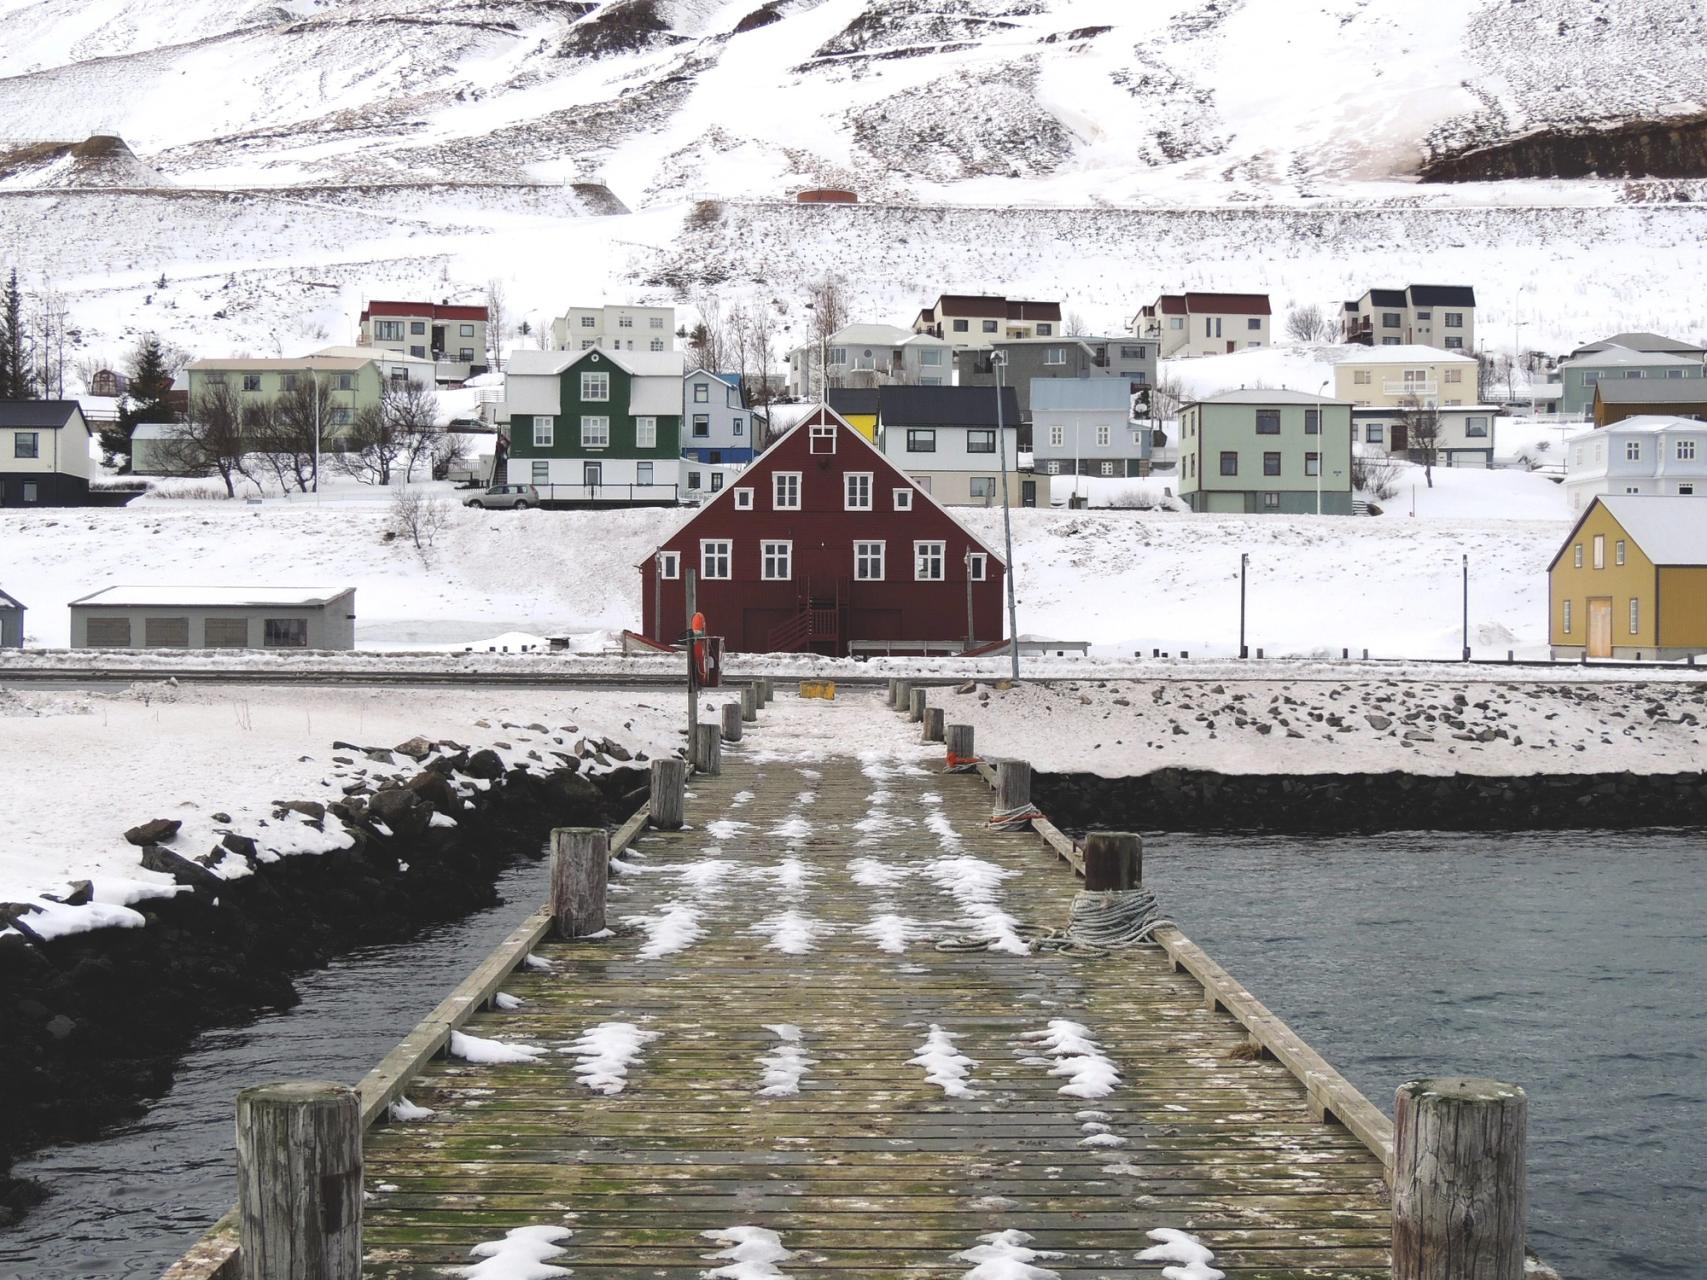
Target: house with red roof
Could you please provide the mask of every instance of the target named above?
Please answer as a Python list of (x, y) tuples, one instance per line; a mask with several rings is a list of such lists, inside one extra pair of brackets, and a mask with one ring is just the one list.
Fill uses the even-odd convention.
[(1133, 336), (1158, 341), (1161, 357), (1212, 355), (1270, 346), (1272, 309), (1267, 295), (1190, 291), (1178, 294), (1161, 294), (1154, 303), (1142, 308), (1131, 324)]
[(488, 372), (488, 311), (484, 305), (459, 305), (414, 301), (375, 301), (369, 302), (360, 312), (358, 345), (376, 347), (419, 359), (434, 361), (436, 381), (441, 384), (460, 384), (472, 376)]
[[(709, 634), (723, 636), (727, 651), (811, 652), (834, 656), (886, 653), (961, 652), (1003, 640), (1004, 563), (994, 550), (962, 525), (832, 409), (821, 405), (756, 459), (640, 564), (644, 637), (666, 645), (680, 640), (695, 609), (704, 614)], [(695, 593), (690, 607), (688, 575)]]
[(934, 303), (921, 309), (913, 324), (913, 333), (929, 335), (947, 342), (958, 348), (984, 348), (1000, 341), (1055, 337), (1062, 333), (1063, 321), (1060, 302), (1010, 299), (1003, 296), (941, 294)]

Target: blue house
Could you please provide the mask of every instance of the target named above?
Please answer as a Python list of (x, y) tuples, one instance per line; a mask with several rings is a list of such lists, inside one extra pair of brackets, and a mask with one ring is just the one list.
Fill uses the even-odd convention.
[(752, 416), (746, 405), (740, 375), (693, 369), (683, 380), (682, 451), (686, 459), (709, 464), (748, 463), (756, 454)]

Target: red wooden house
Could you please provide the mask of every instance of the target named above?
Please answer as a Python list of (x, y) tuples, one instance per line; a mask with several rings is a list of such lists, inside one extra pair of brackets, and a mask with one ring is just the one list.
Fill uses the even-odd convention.
[(642, 564), (644, 636), (665, 643), (677, 641), (687, 629), (685, 570), (697, 574), (697, 605), (712, 635), (721, 635), (732, 652), (808, 651), (844, 657), (858, 641), (889, 646), (895, 653), (985, 644), (1003, 638), (1003, 562), (832, 410), (821, 406), (764, 452)]

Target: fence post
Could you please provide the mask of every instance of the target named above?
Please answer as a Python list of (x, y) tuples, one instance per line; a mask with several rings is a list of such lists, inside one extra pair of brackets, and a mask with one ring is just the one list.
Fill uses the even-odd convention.
[(721, 771), (721, 749), (720, 726), (715, 723), (701, 723), (695, 726), (694, 766), (697, 771), (708, 776), (719, 776)]
[(913, 722), (922, 721), (929, 694), (926, 689), (916, 687), (910, 690), (907, 709), (909, 720)]
[(923, 718), (922, 740), (926, 742), (942, 742), (944, 738), (944, 709), (937, 707), (925, 707)]
[(730, 702), (722, 705), (720, 709), (721, 735), (723, 741), (732, 743), (741, 741), (743, 733), (742, 705), (738, 702)]
[(1087, 834), (1084, 848), (1084, 878), (1086, 891), (1129, 890), (1139, 888), (1142, 882), (1142, 842), (1140, 836), (1134, 833), (1095, 832)]
[(662, 830), (678, 830), (683, 826), (687, 762), (679, 757), (654, 758), (650, 764), (650, 826)]
[(968, 760), (974, 758), (974, 726), (962, 724), (952, 724), (945, 727), (945, 740), (946, 754), (952, 763), (953, 759)]
[(559, 828), (552, 831), (551, 908), (557, 938), (567, 940), (598, 933), (606, 927), (606, 904), (609, 856), (609, 836), (603, 828)]
[(1407, 1082), (1396, 1091), (1392, 1199), (1392, 1280), (1523, 1280), (1526, 1235), (1525, 1145), (1527, 1097), (1520, 1087), (1480, 1078), (1434, 1078)]
[(745, 722), (756, 722), (758, 718), (759, 696), (757, 688), (750, 683), (741, 687), (740, 719)]
[(997, 763), (997, 785), (994, 809), (998, 814), (1028, 807), (1031, 801), (1031, 765), (1024, 761), (1003, 760)]
[(362, 1132), (359, 1097), (352, 1088), (329, 1082), (283, 1082), (243, 1089), (237, 1096), (236, 1123), (241, 1280), (360, 1280), (362, 1253)]

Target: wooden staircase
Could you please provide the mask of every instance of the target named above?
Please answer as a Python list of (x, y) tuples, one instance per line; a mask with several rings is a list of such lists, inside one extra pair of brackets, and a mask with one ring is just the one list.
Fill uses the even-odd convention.
[(767, 638), (768, 650), (772, 652), (820, 652), (835, 656), (842, 654), (845, 643), (845, 620), (847, 612), (848, 581), (838, 578), (829, 591), (814, 590), (814, 584), (808, 580), (806, 593), (798, 602), (798, 609), (794, 616), (772, 629)]

